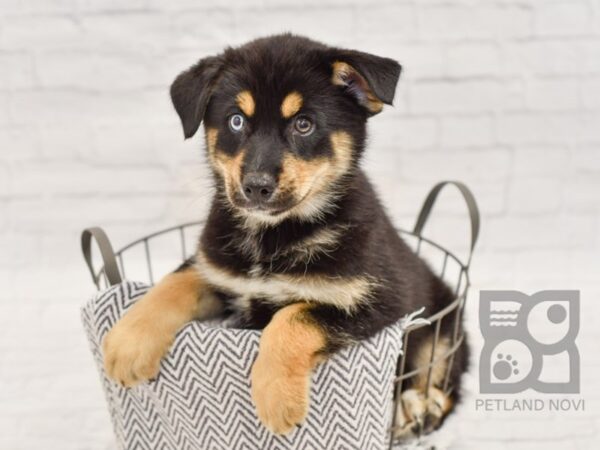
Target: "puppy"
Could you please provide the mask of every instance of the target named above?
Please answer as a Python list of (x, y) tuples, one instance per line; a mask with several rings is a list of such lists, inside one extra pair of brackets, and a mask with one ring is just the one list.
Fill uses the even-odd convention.
[[(171, 87), (172, 102), (182, 122), (185, 139), (194, 136), (203, 121), (208, 161), (213, 173), (216, 192), (195, 255), (153, 287), (110, 331), (103, 343), (106, 373), (126, 387), (157, 377), (161, 362), (179, 329), (190, 321), (226, 316), (240, 327), (263, 330), (257, 359), (251, 373), (252, 396), (259, 419), (272, 433), (285, 434), (302, 422), (308, 412), (310, 376), (315, 366), (343, 347), (368, 338), (412, 311), (425, 307), (426, 314), (434, 314), (455, 300), (450, 290), (399, 237), (359, 164), (365, 145), (367, 119), (381, 112), (385, 103), (391, 106), (401, 69), (397, 61), (357, 51), (333, 48), (296, 35), (285, 34), (260, 39), (202, 60), (178, 76)], [(400, 436), (435, 429), (454, 406), (461, 374), (465, 369), (467, 350), (464, 345), (459, 349), (449, 376), (455, 391), (447, 395), (441, 388), (447, 369), (443, 360), (432, 373), (432, 388), (426, 393), (426, 374), (417, 375), (403, 393), (404, 405), (397, 422)], [(429, 360), (432, 347), (431, 331), (425, 330), (412, 334), (406, 362), (408, 371)], [(436, 358), (450, 348), (451, 323), (442, 324)]]

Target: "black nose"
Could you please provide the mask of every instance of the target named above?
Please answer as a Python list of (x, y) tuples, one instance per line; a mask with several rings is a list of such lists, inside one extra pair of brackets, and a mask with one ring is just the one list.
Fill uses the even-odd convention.
[(270, 199), (276, 187), (276, 182), (274, 177), (267, 173), (250, 172), (244, 176), (242, 184), (245, 196), (250, 200), (256, 202), (265, 202)]

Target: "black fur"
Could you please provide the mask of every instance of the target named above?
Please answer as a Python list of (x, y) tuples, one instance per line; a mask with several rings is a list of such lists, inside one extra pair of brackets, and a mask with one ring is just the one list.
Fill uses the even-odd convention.
[[(221, 55), (204, 59), (177, 78), (171, 89), (173, 102), (182, 122), (186, 138), (194, 135), (203, 119), (207, 128), (218, 130), (217, 149), (229, 158), (245, 151), (242, 173), (259, 170), (279, 178), (285, 154), (304, 161), (331, 157), (333, 151), (330, 136), (334, 131), (343, 131), (352, 138), (352, 165), (335, 185), (336, 194), (329, 205), (313, 218), (286, 217), (277, 223), (252, 228), (235, 211), (245, 205), (239, 198), (224, 199), (224, 178), (215, 170), (216, 195), (200, 240), (200, 249), (213, 264), (245, 277), (258, 264), (265, 279), (275, 274), (302, 275), (308, 274), (337, 279), (366, 275), (378, 283), (366, 302), (359, 303), (351, 313), (331, 305), (316, 303), (310, 311), (311, 319), (326, 331), (328, 343), (324, 352), (332, 353), (353, 340), (366, 339), (407, 314), (425, 306), (425, 315), (436, 313), (455, 299), (453, 293), (401, 239), (383, 209), (370, 183), (358, 164), (365, 147), (367, 118), (373, 114), (361, 104), (362, 88), (351, 80), (344, 86), (332, 84), (332, 64), (339, 60), (352, 66), (367, 83), (372, 92), (382, 103), (391, 104), (401, 67), (396, 61), (359, 52), (333, 48), (294, 35), (280, 35), (254, 41), (240, 48), (228, 49)], [(263, 298), (252, 298), (250, 310), (241, 315), (232, 301), (234, 294), (214, 286), (230, 315), (237, 318), (240, 328), (264, 328), (280, 305)], [(294, 90), (300, 91), (304, 100), (302, 112), (316, 124), (315, 132), (302, 140), (290, 132), (290, 121), (282, 119), (278, 109), (285, 95)], [(335, 246), (307, 263), (293, 258), (286, 251), (322, 229), (344, 230)], [(235, 102), (236, 94), (249, 89), (256, 102), (256, 112), (243, 132), (234, 135), (227, 128), (226, 118), (240, 111)], [(467, 349), (457, 352), (451, 383), (457, 387), (466, 365)], [(265, 214), (277, 215), (283, 209), (291, 207), (292, 198), (275, 199)], [(426, 335), (422, 332), (416, 334), (408, 353), (407, 370), (414, 369), (411, 357)], [(442, 325), (442, 336), (451, 333), (451, 319), (446, 319)]]
[(182, 122), (185, 138), (189, 138), (195, 134), (203, 118), (210, 97), (211, 87), (216, 79), (222, 66), (222, 59), (217, 57), (210, 57), (200, 61), (200, 62), (185, 72), (179, 75), (171, 87), (171, 97), (176, 110)]

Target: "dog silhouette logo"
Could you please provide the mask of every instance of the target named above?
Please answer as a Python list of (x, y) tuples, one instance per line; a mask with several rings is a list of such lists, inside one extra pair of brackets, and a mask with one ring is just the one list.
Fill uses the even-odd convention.
[(518, 291), (481, 291), (479, 317), (484, 344), (480, 357), (480, 393), (507, 394), (518, 393), (530, 388), (542, 393), (580, 393), (580, 355), (574, 342), (579, 330), (579, 308), (580, 292), (571, 290), (539, 291), (530, 296)]

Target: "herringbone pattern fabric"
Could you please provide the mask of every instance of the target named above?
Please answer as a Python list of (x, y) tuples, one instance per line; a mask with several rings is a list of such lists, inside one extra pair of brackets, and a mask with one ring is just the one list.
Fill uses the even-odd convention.
[(250, 394), (249, 374), (258, 349), (259, 331), (224, 328), (220, 323), (191, 323), (181, 330), (172, 349), (163, 363), (157, 380), (129, 390), (120, 387), (107, 379), (102, 366), (101, 344), (103, 337), (123, 313), (149, 288), (144, 284), (125, 282), (100, 293), (83, 307), (83, 320), (101, 376), (118, 442), (123, 449), (156, 450), (374, 450), (387, 449), (392, 412), (393, 379), (397, 358), (401, 351), (401, 324), (390, 327), (368, 341), (344, 350), (317, 368), (312, 380), (310, 412), (304, 424), (288, 436), (275, 436), (262, 426), (256, 416)]

